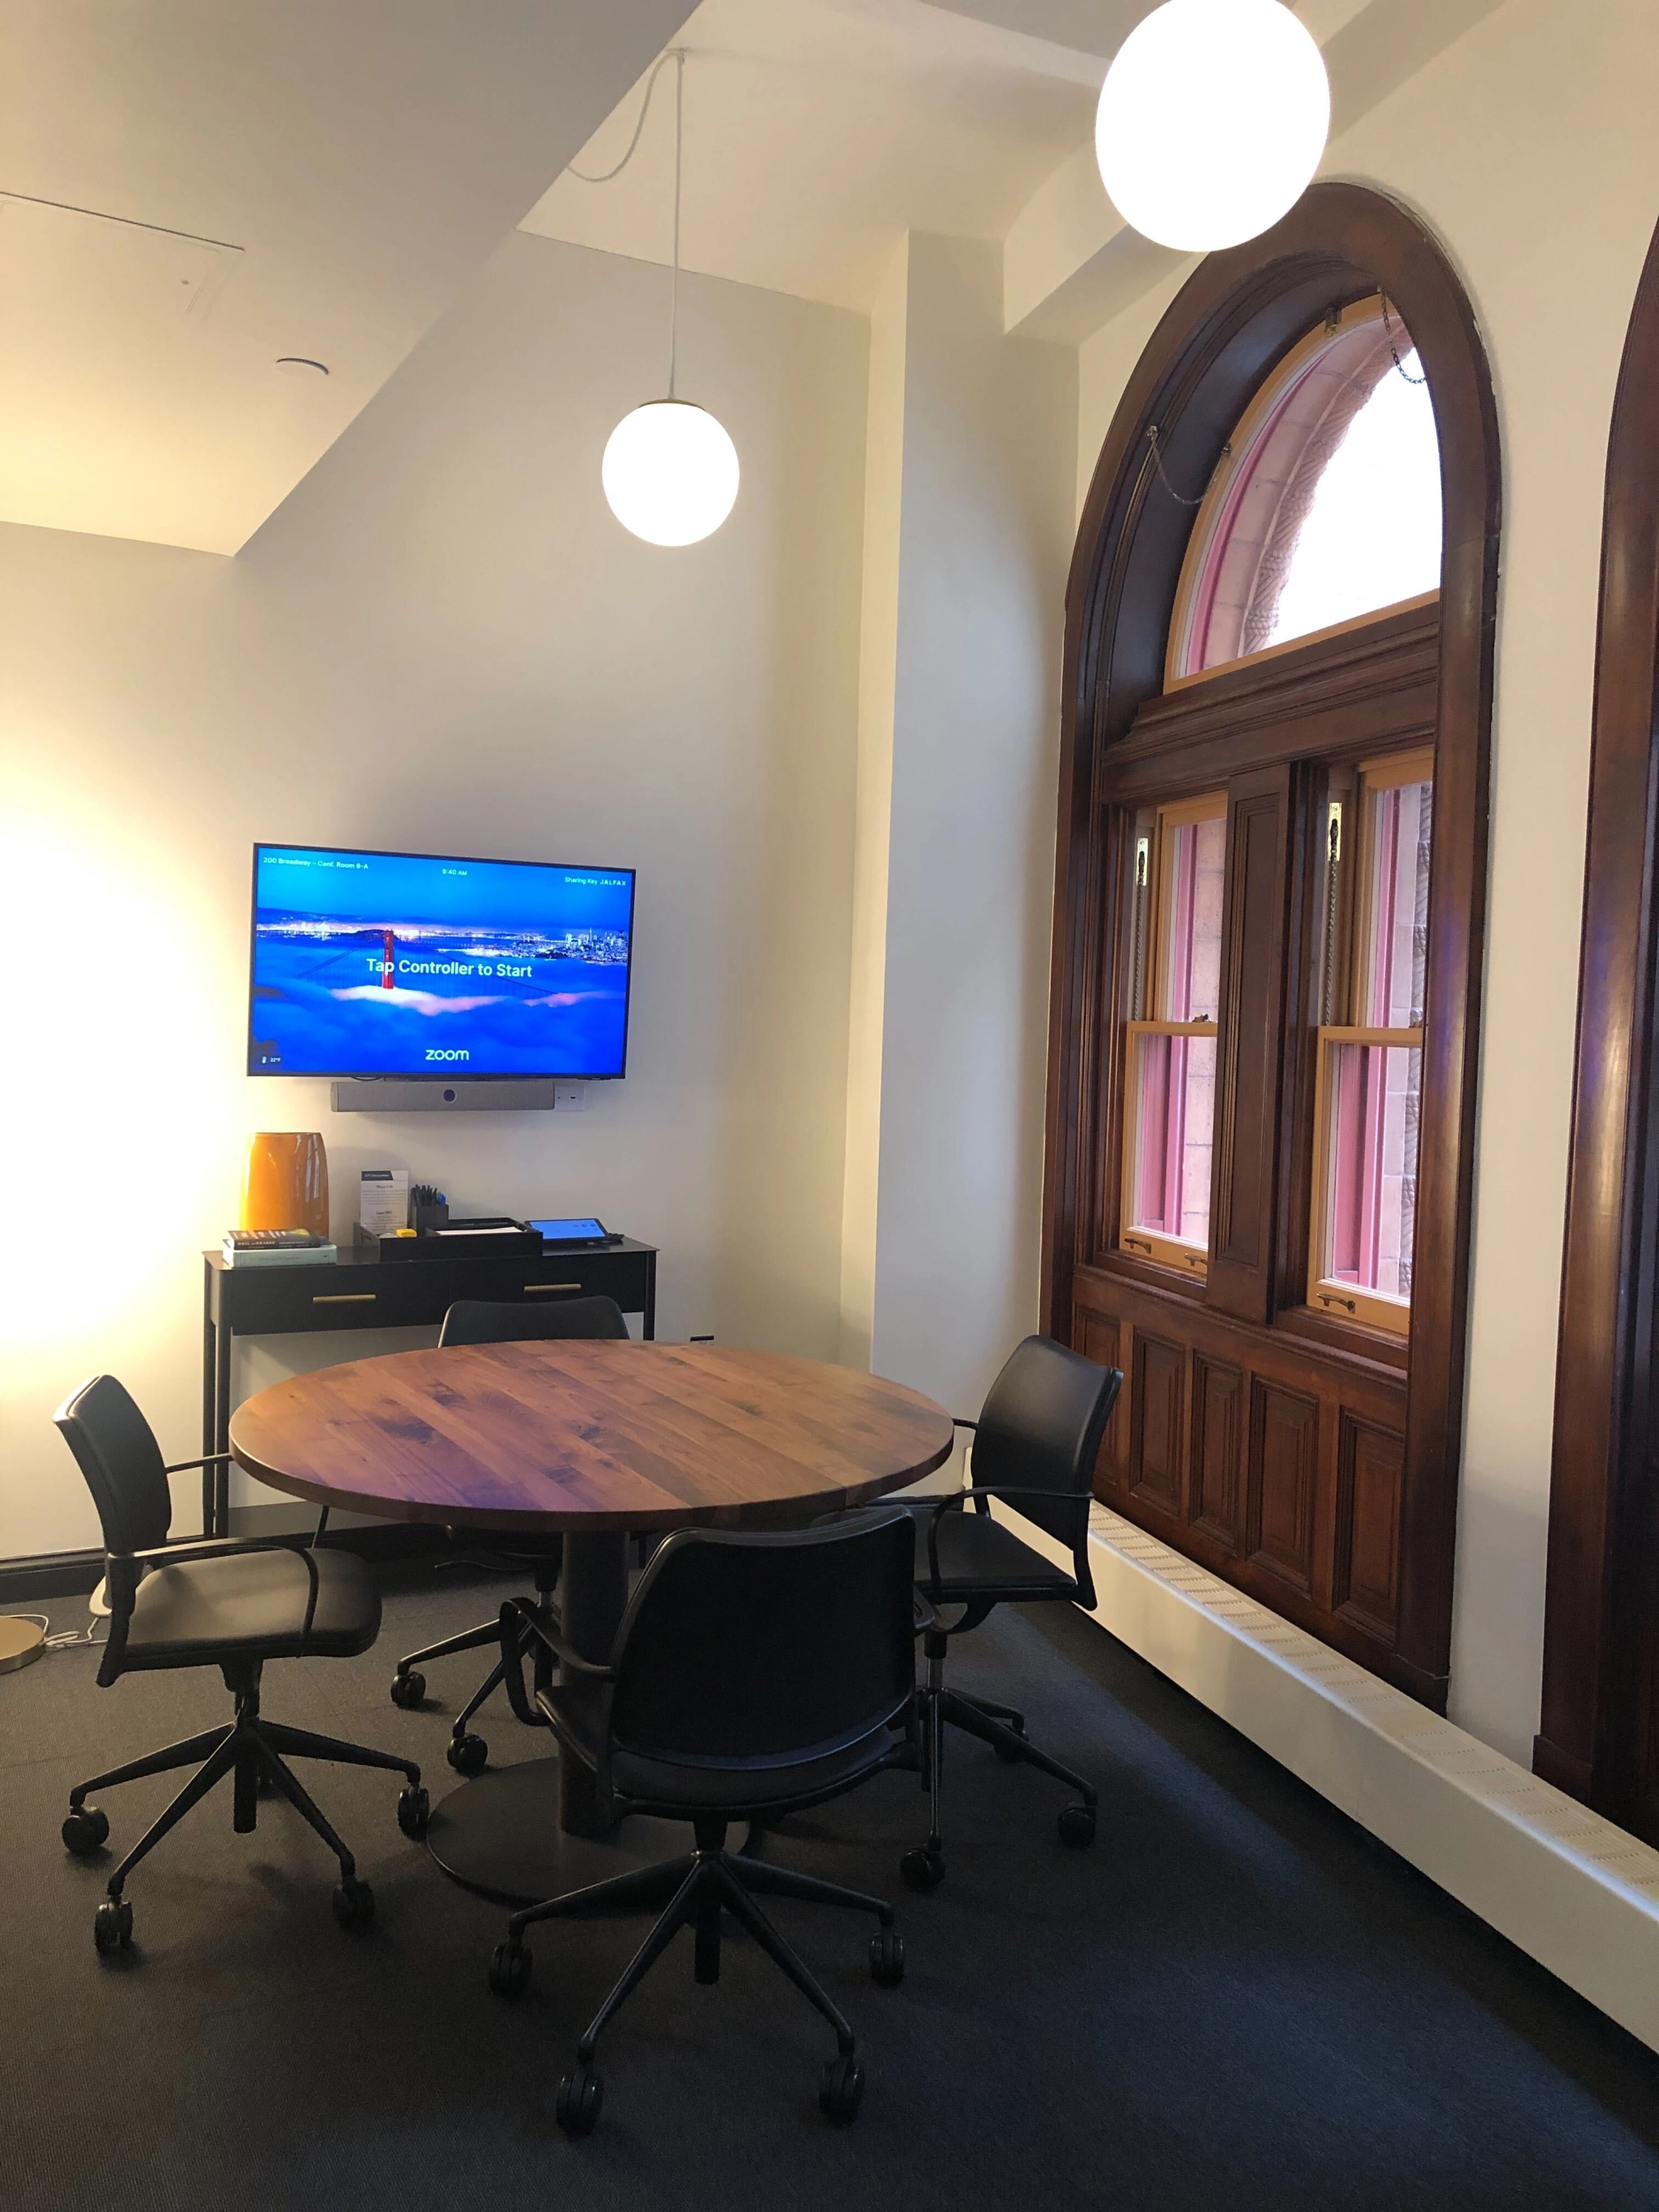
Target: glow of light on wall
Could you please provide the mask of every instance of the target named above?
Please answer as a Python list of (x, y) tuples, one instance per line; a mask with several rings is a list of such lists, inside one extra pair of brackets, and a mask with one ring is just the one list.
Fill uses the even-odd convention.
[(225, 1037), (222, 995), (214, 987), (230, 949), (216, 945), (188, 886), (143, 866), (144, 837), (106, 822), (91, 828), (9, 802), (0, 808), (0, 941), (8, 948), (6, 1083), (0, 1089), (0, 1155), (6, 1162), (8, 1242), (29, 1261), (5, 1272), (0, 1295), (0, 1342), (8, 1364), (21, 1360), (36, 1382), (55, 1371), (41, 1352), (100, 1344), (100, 1364), (117, 1365), (122, 1344), (149, 1339), (179, 1293), (179, 1271), (222, 1226), (225, 1130), (235, 1121), (236, 1036)]

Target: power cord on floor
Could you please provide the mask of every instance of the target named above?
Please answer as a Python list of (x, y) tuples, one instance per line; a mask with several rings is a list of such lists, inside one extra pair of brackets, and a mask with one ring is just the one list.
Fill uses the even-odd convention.
[(38, 1622), (42, 1628), (46, 1650), (58, 1650), (84, 1646), (97, 1648), (107, 1641), (107, 1636), (98, 1636), (99, 1618), (94, 1617), (85, 1630), (52, 1632), (50, 1616), (38, 1612), (21, 1610), (13, 1617)]

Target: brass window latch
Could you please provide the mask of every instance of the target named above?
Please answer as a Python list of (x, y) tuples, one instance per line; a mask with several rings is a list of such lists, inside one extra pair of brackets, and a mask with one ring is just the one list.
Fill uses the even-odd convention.
[(1126, 1234), (1122, 1239), (1123, 1245), (1126, 1249), (1143, 1251), (1150, 1256), (1153, 1249), (1152, 1243), (1148, 1241)]
[(1355, 1299), (1320, 1291), (1319, 1296), (1322, 1304), (1328, 1309), (1334, 1307), (1345, 1310), (1350, 1313), (1357, 1313), (1357, 1303)]

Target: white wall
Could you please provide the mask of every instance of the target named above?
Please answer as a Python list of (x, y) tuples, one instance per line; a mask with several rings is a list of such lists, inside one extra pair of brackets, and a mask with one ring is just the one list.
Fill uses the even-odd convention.
[[(91, 1506), (48, 1418), (62, 1393), (99, 1367), (121, 1374), (149, 1411), (171, 1458), (198, 1449), (200, 1255), (234, 1221), (246, 1134), (258, 1127), (321, 1127), (330, 1149), (337, 1232), (348, 1232), (359, 1167), (402, 1163), (468, 1207), (596, 1212), (663, 1249), (659, 1327), (833, 1357), (838, 1345), (866, 327), (852, 314), (711, 280), (684, 280), (681, 382), (732, 429), (744, 472), (732, 521), (704, 546), (668, 553), (629, 538), (602, 505), (598, 459), (613, 422), (662, 377), (667, 275), (653, 267), (518, 235), (237, 560), (15, 527), (0, 528), (0, 891), (10, 963), (0, 1143), (11, 1248), (0, 1335), (0, 1557), (95, 1542)], [(629, 1079), (589, 1088), (584, 1116), (331, 1117), (324, 1084), (243, 1078), (249, 847), (258, 837), (637, 865), (636, 969)], [(265, 1340), (241, 1368), (241, 1385), (386, 1343), (386, 1337)]]
[(905, 1379), (957, 1410), (972, 1412), (1012, 1344), (1036, 1325), (1060, 666), (1075, 467), (1075, 354), (1002, 333), (1000, 250), (994, 245), (911, 234), (877, 306), (872, 347), (860, 772), (860, 872), (854, 1025), (865, 1042), (850, 1070), (847, 1235), (848, 1357), (868, 1345), (875, 1370)]
[[(1510, 0), (1331, 147), (1322, 172), (1389, 190), (1430, 223), (1467, 285), (1494, 372), (1503, 441), (1505, 509), (1493, 746), (1493, 800), (1468, 1408), (1456, 1577), (1450, 1712), (1462, 1725), (1515, 1758), (1528, 1760), (1539, 1711), (1550, 1447), (1577, 964), (1602, 483), (1612, 394), (1638, 276), (1659, 210), (1659, 12), (1642, 0), (1565, 10), (1550, 0)], [(1085, 343), (1081, 355), (1079, 482), (1085, 488), (1122, 385), (1179, 278)]]

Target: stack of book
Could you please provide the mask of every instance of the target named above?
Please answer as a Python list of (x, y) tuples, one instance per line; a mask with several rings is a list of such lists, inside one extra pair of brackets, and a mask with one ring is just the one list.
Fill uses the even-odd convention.
[(334, 1262), (337, 1255), (336, 1244), (327, 1238), (307, 1231), (268, 1230), (239, 1231), (228, 1232), (223, 1241), (223, 1256), (228, 1267)]

